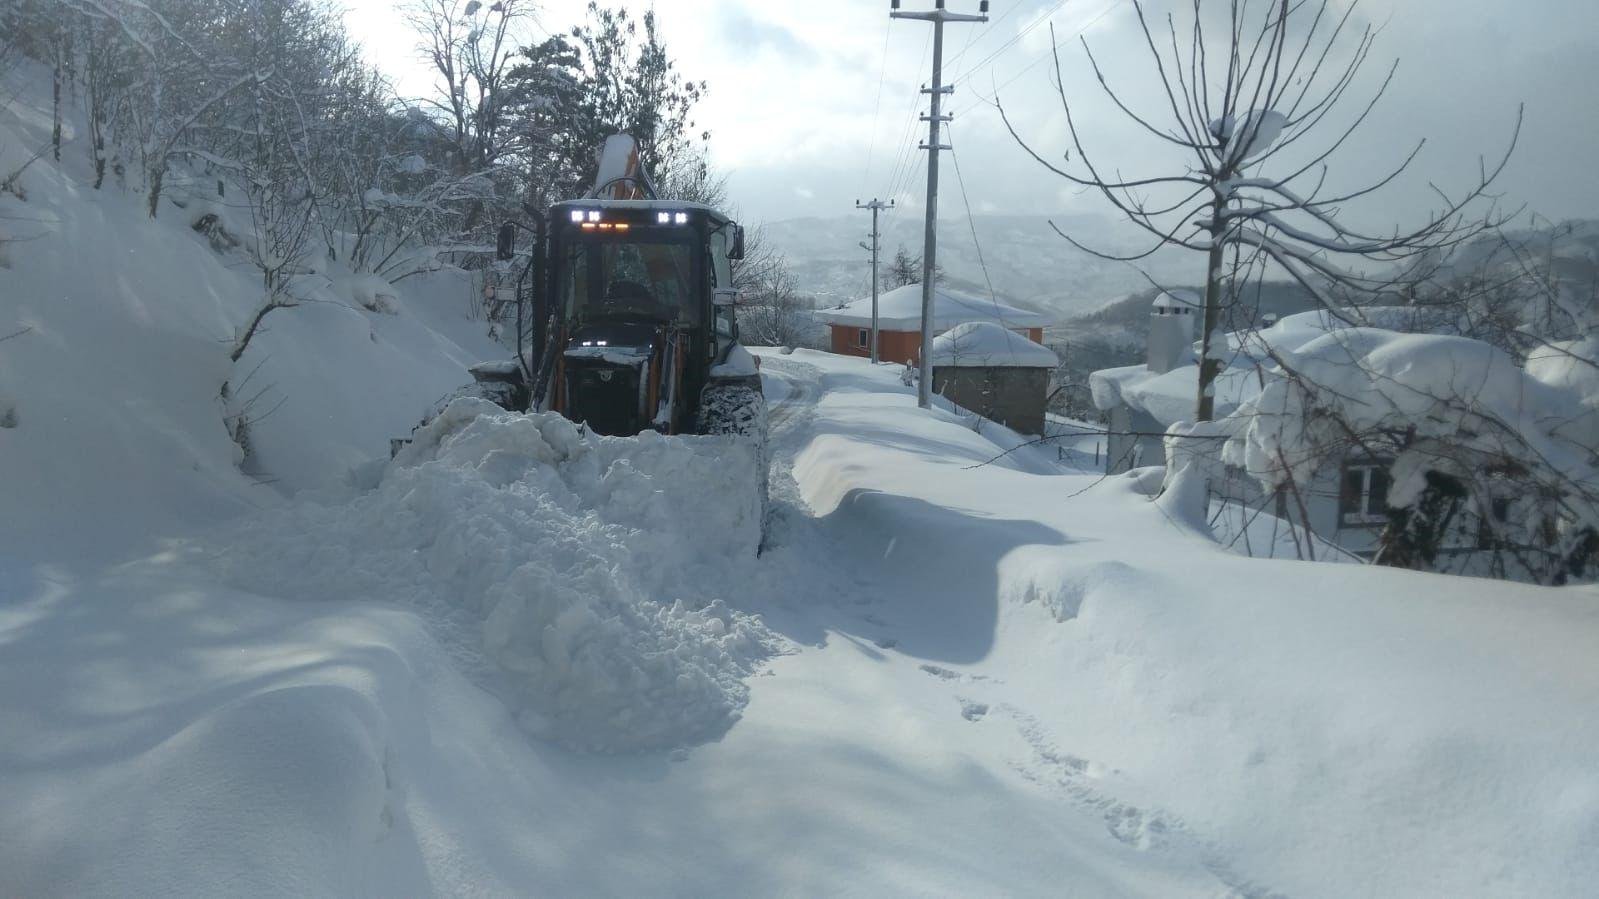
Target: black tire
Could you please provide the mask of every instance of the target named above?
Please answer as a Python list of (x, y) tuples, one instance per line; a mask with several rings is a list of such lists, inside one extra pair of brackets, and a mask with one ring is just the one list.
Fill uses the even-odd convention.
[(767, 444), (767, 414), (765, 398), (756, 375), (753, 384), (748, 381), (712, 382), (702, 391), (696, 431), (705, 435), (734, 435), (749, 439), (755, 443), (761, 523), (761, 541), (765, 542), (769, 509), (769, 456)]

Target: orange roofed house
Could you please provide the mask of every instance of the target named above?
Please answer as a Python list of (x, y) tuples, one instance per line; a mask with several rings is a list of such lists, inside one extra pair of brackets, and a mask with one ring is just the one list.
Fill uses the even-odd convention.
[[(994, 322), (1041, 345), (1046, 319), (1040, 314), (1003, 305), (987, 299), (961, 293), (939, 286), (934, 289), (933, 334), (937, 336), (959, 325), (971, 322)], [(922, 288), (920, 284), (909, 284), (884, 292), (878, 297), (879, 359), (884, 362), (910, 363), (917, 359), (920, 342)], [(831, 333), (830, 348), (833, 353), (869, 357), (872, 299), (868, 296), (836, 308), (816, 311), (815, 319), (829, 325)]]

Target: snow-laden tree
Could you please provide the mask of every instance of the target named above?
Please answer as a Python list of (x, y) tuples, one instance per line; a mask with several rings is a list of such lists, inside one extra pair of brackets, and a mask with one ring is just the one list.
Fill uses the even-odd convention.
[(585, 19), (565, 33), (522, 48), (518, 64), (512, 71), (515, 104), (510, 114), (526, 145), (526, 198), (537, 207), (582, 194), (594, 173), (595, 155), (607, 136), (621, 131), (637, 139), (642, 161), (664, 195), (714, 204), (725, 200), (723, 179), (708, 165), (703, 146), (709, 135), (696, 127), (692, 112), (707, 90), (705, 82), (683, 77), (658, 31), (654, 13), (648, 10), (636, 19), (625, 7), (609, 8), (590, 2)]
[(641, 161), (652, 174), (665, 175), (681, 163), (696, 141), (707, 142), (710, 133), (697, 129), (692, 113), (708, 88), (705, 82), (682, 77), (659, 32), (654, 11), (648, 9), (635, 21), (625, 7), (606, 8), (591, 0), (586, 21), (573, 29), (571, 35), (583, 66), (584, 83), (572, 124), (573, 144), (585, 171), (592, 167), (592, 156), (608, 134), (620, 131), (632, 135), (638, 142)]
[(1490, 223), (1472, 214), (1510, 155), (1482, 171), (1477, 183), (1456, 196), (1441, 196), (1441, 205), (1416, 224), (1377, 234), (1345, 223), (1345, 207), (1390, 185), (1417, 157), (1424, 141), (1400, 156), (1394, 168), (1350, 189), (1329, 190), (1329, 161), (1363, 123), (1390, 83), (1397, 61), (1362, 103), (1338, 117), (1373, 48), (1374, 28), (1351, 26), (1355, 3), (1341, 9), (1329, 0), (1193, 0), (1183, 20), (1171, 13), (1161, 23), (1142, 0), (1132, 2), (1163, 104), (1152, 112), (1136, 111), (1113, 86), (1085, 38), (1081, 44), (1104, 95), (1153, 143), (1187, 160), (1168, 169), (1128, 175), (1090, 144), (1067, 93), (1056, 49), (1054, 78), (1072, 143), (1063, 163), (1053, 162), (1025, 140), (1007, 115), (1004, 120), (1013, 137), (1044, 167), (1075, 185), (1094, 190), (1151, 238), (1148, 250), (1124, 255), (1094, 250), (1091, 241), (1060, 232), (1074, 246), (1103, 258), (1135, 262), (1165, 247), (1178, 247), (1206, 256), (1201, 355), (1195, 417), (1203, 422), (1214, 415), (1213, 383), (1224, 362), (1225, 343), (1220, 332), (1223, 307), (1243, 279), (1271, 265), (1282, 270), (1339, 315), (1359, 300), (1399, 296), (1428, 277), (1416, 264), (1482, 233)]
[(517, 50), (527, 39), (534, 5), (526, 0), (419, 0), (406, 11), (435, 79), (433, 92), (418, 101), (443, 128), (449, 147), (448, 164), (455, 177), (479, 181), (485, 189), (467, 202), (459, 233), (465, 237), (497, 227), (500, 216), (490, 213), (498, 200), (514, 209), (515, 188), (503, 170), (523, 153), (527, 136), (509, 115), (517, 100), (514, 73), (517, 69)]

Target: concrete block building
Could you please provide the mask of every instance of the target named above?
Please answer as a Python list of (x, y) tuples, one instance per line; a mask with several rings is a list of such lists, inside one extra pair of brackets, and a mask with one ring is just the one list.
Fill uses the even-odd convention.
[(959, 324), (934, 339), (930, 360), (933, 372), (933, 391), (966, 409), (1000, 423), (1023, 435), (1043, 435), (1050, 377), (1060, 361), (1053, 351), (996, 323), (984, 321)]

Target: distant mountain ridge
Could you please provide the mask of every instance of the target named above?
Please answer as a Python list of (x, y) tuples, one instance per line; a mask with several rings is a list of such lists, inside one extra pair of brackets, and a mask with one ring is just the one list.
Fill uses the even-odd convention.
[[(937, 258), (950, 287), (981, 296), (989, 294), (989, 283), (997, 300), (1063, 320), (1073, 318), (1150, 287), (1150, 281), (1131, 264), (1100, 259), (1073, 247), (1051, 227), (1051, 222), (1080, 241), (1101, 250), (1125, 255), (1146, 251), (1154, 242), (1135, 227), (1092, 212), (1049, 216), (988, 214), (975, 216), (970, 225), (964, 216), (940, 220)], [(766, 239), (789, 259), (802, 293), (815, 296), (819, 306), (835, 305), (869, 294), (869, 253), (858, 245), (868, 239), (871, 218), (864, 213), (794, 219), (765, 224)], [(1161, 284), (1189, 283), (1202, 276), (1204, 260), (1196, 254), (1168, 247), (1137, 264)], [(921, 215), (906, 211), (881, 218), (883, 264), (902, 246), (915, 255), (922, 252), (923, 226)]]

